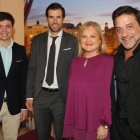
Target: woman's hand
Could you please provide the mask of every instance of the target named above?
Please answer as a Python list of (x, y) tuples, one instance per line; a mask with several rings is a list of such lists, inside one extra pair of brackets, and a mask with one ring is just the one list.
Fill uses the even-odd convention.
[(109, 129), (104, 127), (105, 126), (100, 125), (97, 129), (97, 140), (105, 140), (107, 136)]

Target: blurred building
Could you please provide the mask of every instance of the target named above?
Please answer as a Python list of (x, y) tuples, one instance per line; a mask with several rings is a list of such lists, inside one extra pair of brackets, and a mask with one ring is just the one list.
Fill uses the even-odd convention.
[[(32, 39), (33, 37), (41, 33), (48, 31), (48, 27), (43, 25), (40, 25), (38, 20), (35, 25), (31, 26), (25, 26), (25, 43), (26, 49), (28, 56), (30, 53), (30, 51)], [(112, 28), (108, 28), (108, 24), (106, 23), (105, 22), (105, 27), (103, 32), (106, 44), (107, 44), (107, 52), (110, 54), (114, 54), (115, 50), (116, 51), (119, 44), (119, 42), (115, 33), (115, 31), (113, 27)], [(64, 23), (63, 26), (64, 31), (65, 31), (77, 37), (79, 36), (79, 29), (82, 24), (80, 22), (75, 28), (74, 24), (68, 23)]]
[[(39, 21), (38, 20), (35, 25), (29, 26), (26, 25), (25, 28), (25, 44), (27, 55), (31, 54), (30, 53), (31, 44), (32, 40), (33, 37), (41, 33), (48, 31), (48, 27), (43, 25), (40, 25)], [(68, 23), (64, 23), (63, 26), (63, 30), (77, 37), (78, 37), (79, 33), (79, 28), (75, 27), (74, 28), (74, 24)]]
[(115, 31), (114, 27), (110, 28), (108, 28), (108, 23), (105, 23), (104, 34), (104, 38), (107, 45), (107, 50), (109, 54), (114, 54), (116, 52), (119, 45), (120, 44), (116, 34)]

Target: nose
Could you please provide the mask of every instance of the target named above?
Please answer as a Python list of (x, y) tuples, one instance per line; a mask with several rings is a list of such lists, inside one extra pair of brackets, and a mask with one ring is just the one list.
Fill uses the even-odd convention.
[(86, 42), (89, 42), (91, 39), (92, 38), (88, 36), (87, 38), (86, 36)]
[(54, 18), (53, 21), (55, 23), (57, 23), (57, 18)]
[(128, 35), (129, 30), (125, 28), (122, 30), (122, 36), (124, 37)]

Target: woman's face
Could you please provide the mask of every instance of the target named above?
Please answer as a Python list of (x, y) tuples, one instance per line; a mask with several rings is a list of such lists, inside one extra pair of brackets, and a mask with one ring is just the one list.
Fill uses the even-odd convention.
[(91, 54), (91, 55), (94, 54), (92, 55), (96, 54), (95, 55), (99, 53), (99, 49), (101, 45), (101, 40), (99, 34), (95, 28), (91, 27), (86, 27), (88, 28), (85, 28), (82, 32), (80, 40), (82, 49), (84, 50), (84, 54), (88, 54), (86, 55)]

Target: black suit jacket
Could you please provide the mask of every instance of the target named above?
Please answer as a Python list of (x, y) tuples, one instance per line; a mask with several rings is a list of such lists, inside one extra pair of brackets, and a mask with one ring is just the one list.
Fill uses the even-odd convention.
[(6, 77), (3, 63), (1, 53), (0, 54), (0, 109), (1, 109), (3, 102), (4, 94), (6, 89), (7, 97), (7, 103), (9, 111), (12, 115), (18, 114), (21, 110), (21, 108), (25, 108), (25, 102), (26, 88), (26, 84), (27, 66), (27, 59), (24, 47), (16, 43), (14, 43), (12, 49), (12, 59), (10, 68), (7, 77)]
[[(129, 86), (128, 95), (126, 105), (127, 103), (127, 115), (130, 126), (133, 132), (140, 138), (140, 43), (138, 46), (139, 51), (135, 54), (134, 61), (135, 61), (134, 64), (132, 72), (130, 79), (131, 79)], [(111, 89), (112, 106), (112, 116), (114, 119), (114, 116), (117, 110), (116, 106), (115, 97), (115, 90), (114, 81), (115, 69), (117, 65), (118, 59), (118, 52), (115, 57), (114, 70), (112, 78)], [(120, 50), (122, 47), (123, 46), (120, 46)]]
[[(26, 98), (34, 98), (34, 100), (35, 100), (39, 93), (42, 87), (42, 83), (44, 78), (45, 72), (46, 63), (47, 57), (47, 46), (48, 32), (46, 32), (44, 33), (39, 35), (34, 38), (32, 42), (32, 46), (30, 56), (29, 64), (28, 68), (27, 87), (27, 93)], [(58, 84), (60, 93), (63, 100), (65, 103), (66, 98), (67, 86), (68, 76), (70, 64), (73, 57), (74, 56), (77, 54), (77, 38), (65, 32), (63, 32), (60, 47), (58, 58), (56, 71), (57, 75)]]

